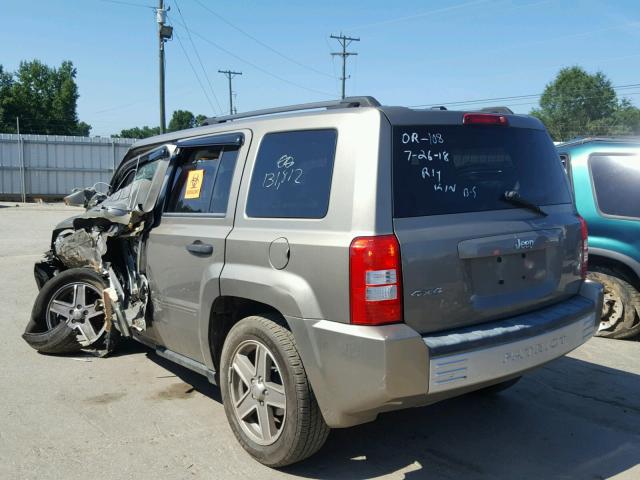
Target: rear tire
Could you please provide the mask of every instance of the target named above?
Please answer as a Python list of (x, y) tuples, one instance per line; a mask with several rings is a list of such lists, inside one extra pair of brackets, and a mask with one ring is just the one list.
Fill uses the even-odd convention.
[(615, 339), (627, 339), (640, 334), (640, 293), (629, 283), (624, 279), (622, 275), (614, 270), (603, 267), (594, 266), (588, 274), (589, 278), (603, 284), (604, 288), (604, 302), (598, 330), (596, 336)]
[[(266, 314), (262, 316), (253, 316), (242, 319), (231, 329), (224, 343), (221, 358), (220, 383), (225, 412), (232, 430), (242, 447), (257, 461), (271, 467), (281, 467), (301, 461), (318, 451), (325, 442), (329, 432), (309, 383), (291, 332), (279, 324), (280, 318)], [(265, 424), (261, 419), (269, 419)]]

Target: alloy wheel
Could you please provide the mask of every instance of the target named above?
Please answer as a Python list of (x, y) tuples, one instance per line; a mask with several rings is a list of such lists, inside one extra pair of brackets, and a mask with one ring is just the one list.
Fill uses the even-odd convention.
[(282, 434), (286, 416), (286, 395), (280, 368), (272, 352), (262, 343), (256, 340), (246, 340), (237, 347), (233, 355), (229, 370), (228, 380), (230, 384), (231, 400), (235, 415), (244, 433), (259, 445), (272, 445)]
[(106, 328), (105, 316), (103, 306), (102, 294), (96, 287), (88, 283), (76, 282), (65, 285), (57, 290), (51, 298), (47, 307), (46, 320), (47, 329), (51, 330), (61, 323), (65, 323), (79, 332), (78, 340), (82, 346), (88, 346), (95, 342), (104, 332)]

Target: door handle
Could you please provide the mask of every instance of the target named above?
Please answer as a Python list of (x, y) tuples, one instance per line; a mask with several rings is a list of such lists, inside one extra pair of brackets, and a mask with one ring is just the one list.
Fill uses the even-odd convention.
[(213, 252), (213, 245), (203, 243), (199, 240), (197, 240), (192, 243), (186, 246), (187, 251), (197, 256), (210, 256)]

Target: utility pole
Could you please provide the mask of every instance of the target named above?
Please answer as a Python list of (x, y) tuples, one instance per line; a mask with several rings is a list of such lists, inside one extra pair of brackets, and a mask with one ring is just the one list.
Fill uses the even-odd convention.
[(227, 77), (228, 81), (229, 95), (229, 109), (230, 115), (234, 114), (233, 100), (232, 79), (233, 78), (238, 75), (242, 75), (242, 72), (238, 72), (227, 70), (218, 70), (218, 72), (223, 74)]
[(173, 27), (165, 25), (166, 19), (166, 14), (169, 9), (168, 7), (165, 11), (163, 0), (159, 0), (158, 8), (156, 10), (156, 18), (158, 25), (159, 55), (159, 90), (160, 112), (160, 133), (164, 133), (166, 129), (165, 102), (165, 55), (164, 46), (166, 41), (172, 38), (172, 33)]
[(347, 52), (346, 49), (351, 43), (355, 41), (359, 42), (361, 38), (350, 37), (346, 36), (341, 33), (340, 35), (330, 35), (330, 38), (338, 40), (342, 47), (342, 52), (334, 52), (330, 54), (333, 56), (338, 56), (342, 57), (342, 74), (341, 78), (342, 84), (342, 98), (345, 99), (345, 82), (347, 78), (350, 78), (350, 76), (346, 76), (346, 61), (347, 57), (352, 56), (359, 55), (355, 52)]

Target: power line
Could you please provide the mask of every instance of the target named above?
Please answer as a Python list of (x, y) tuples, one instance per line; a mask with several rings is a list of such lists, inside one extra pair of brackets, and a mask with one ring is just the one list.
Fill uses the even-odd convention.
[(210, 45), (243, 63), (244, 63), (265, 74), (282, 82), (313, 93), (332, 96), (334, 94), (324, 91), (320, 91), (292, 81), (282, 77), (269, 71), (264, 68), (259, 66), (254, 63), (239, 56), (233, 52), (212, 41), (212, 40), (194, 30), (190, 29), (183, 23), (178, 22), (182, 28), (189, 31), (194, 35)]
[(282, 58), (300, 67), (321, 75), (331, 78), (335, 78), (335, 77), (308, 65), (302, 63), (294, 59), (265, 43), (231, 22), (210, 8), (199, 0), (193, 0), (204, 9), (206, 10), (223, 22), (260, 45), (276, 54)]
[(412, 19), (446, 12), (461, 9), (467, 7), (474, 6), (478, 4), (488, 3), (491, 0), (476, 0), (456, 5), (450, 6), (415, 14), (405, 16), (371, 23), (367, 24), (354, 26), (349, 29), (352, 30), (368, 28)]
[(349, 45), (354, 41), (359, 42), (360, 38), (346, 36), (341, 33), (340, 35), (330, 35), (330, 38), (338, 40), (342, 48), (342, 52), (332, 52), (331, 55), (335, 57), (336, 56), (342, 57), (342, 75), (340, 78), (342, 82), (341, 95), (344, 100), (345, 97), (345, 83), (347, 78), (351, 78), (346, 76), (346, 61), (349, 56), (356, 56), (359, 54), (355, 52), (347, 52), (346, 50)]
[(159, 100), (160, 132), (164, 134), (166, 125), (165, 124), (166, 119), (165, 114), (165, 68), (166, 64), (165, 59), (165, 42), (172, 38), (173, 27), (166, 25), (166, 21), (168, 8), (164, 9), (164, 0), (158, 0), (158, 7), (120, 0), (100, 0), (104, 2), (136, 7), (152, 9), (156, 14), (156, 20), (158, 27), (159, 67)]
[[(413, 108), (429, 107), (435, 105), (460, 105), (480, 103), (514, 100), (520, 100), (530, 98), (536, 98), (541, 97), (544, 93), (539, 93), (537, 94), (532, 94), (503, 97), (499, 97), (480, 99), (458, 101), (446, 102), (434, 102), (426, 104), (416, 105), (409, 106)], [(640, 82), (635, 84), (630, 84), (610, 87), (614, 90), (617, 90), (640, 87)]]
[(232, 80), (235, 76), (242, 75), (242, 72), (237, 72), (229, 70), (218, 70), (219, 73), (223, 74), (227, 77), (228, 81), (229, 95), (229, 109), (230, 115), (234, 115), (233, 98)]
[(201, 88), (213, 112), (217, 111), (216, 110), (209, 96), (207, 91), (198, 74), (182, 42), (180, 37), (176, 31), (175, 35), (178, 40), (180, 46), (197, 80), (197, 81)]
[(111, 3), (129, 6), (153, 9), (155, 10), (156, 7), (150, 5), (146, 5), (130, 2), (118, 0), (99, 0), (106, 3)]
[[(200, 55), (191, 35), (190, 31), (185, 27), (187, 31), (188, 36), (197, 58), (205, 78), (208, 84), (219, 111), (223, 111), (221, 105), (216, 95), (211, 82), (202, 61)], [(176, 6), (181, 19), (185, 26), (187, 25), (186, 21), (183, 15), (179, 5), (178, 0), (173, 0)]]

